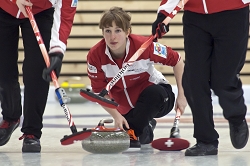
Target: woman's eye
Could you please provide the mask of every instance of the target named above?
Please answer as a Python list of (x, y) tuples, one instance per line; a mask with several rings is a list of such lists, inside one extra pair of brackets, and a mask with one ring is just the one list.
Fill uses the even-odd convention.
[(118, 33), (122, 31), (119, 29), (115, 31)]

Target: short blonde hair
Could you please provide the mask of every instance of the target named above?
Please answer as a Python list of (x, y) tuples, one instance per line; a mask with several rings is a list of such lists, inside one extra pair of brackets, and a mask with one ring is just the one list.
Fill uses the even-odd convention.
[(100, 20), (99, 27), (99, 28), (103, 30), (105, 28), (110, 27), (112, 26), (112, 22), (114, 21), (116, 25), (120, 28), (125, 32), (128, 32), (130, 30), (131, 33), (131, 16), (120, 7), (113, 7), (106, 11), (104, 12)]

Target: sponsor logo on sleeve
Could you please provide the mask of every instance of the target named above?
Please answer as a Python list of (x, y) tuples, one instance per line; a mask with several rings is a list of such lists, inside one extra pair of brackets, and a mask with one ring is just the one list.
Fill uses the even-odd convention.
[(96, 78), (98, 77), (94, 75), (92, 75), (88, 73), (88, 76), (95, 79)]
[(72, 0), (71, 7), (77, 7), (78, 1), (79, 0)]
[(88, 71), (91, 73), (97, 73), (97, 68), (94, 66), (88, 63)]
[(153, 43), (154, 45), (154, 50), (153, 54), (160, 56), (164, 58), (167, 58), (167, 51), (166, 46), (163, 45), (159, 43), (155, 42)]

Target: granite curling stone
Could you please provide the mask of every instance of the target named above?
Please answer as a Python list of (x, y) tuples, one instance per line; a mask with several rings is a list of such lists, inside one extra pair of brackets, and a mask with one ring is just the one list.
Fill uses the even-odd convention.
[(91, 153), (101, 154), (116, 153), (120, 153), (128, 149), (130, 145), (130, 139), (128, 134), (124, 131), (120, 129), (114, 128), (106, 128), (103, 123), (112, 123), (114, 119), (103, 119), (105, 120), (101, 120), (96, 128), (92, 130), (91, 136), (83, 140), (82, 141), (82, 148), (87, 151)]

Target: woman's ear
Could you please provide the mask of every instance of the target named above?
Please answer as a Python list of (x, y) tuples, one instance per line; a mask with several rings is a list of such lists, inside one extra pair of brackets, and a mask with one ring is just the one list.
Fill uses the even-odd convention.
[(127, 37), (131, 34), (131, 29), (130, 27), (127, 31), (127, 35), (126, 33)]

